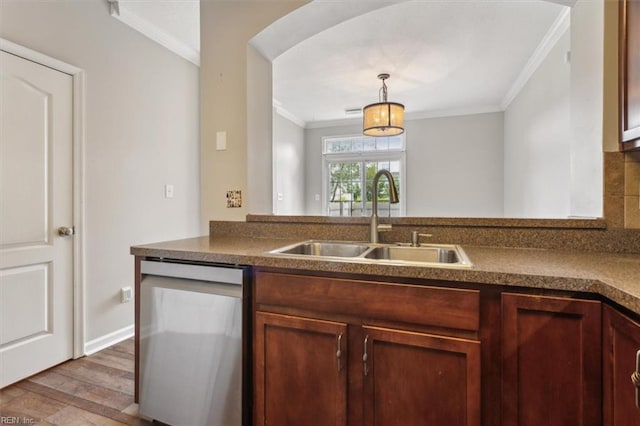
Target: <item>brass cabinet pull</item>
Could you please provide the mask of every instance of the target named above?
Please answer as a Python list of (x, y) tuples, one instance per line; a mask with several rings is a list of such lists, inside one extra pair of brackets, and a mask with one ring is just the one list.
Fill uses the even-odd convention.
[(640, 350), (638, 350), (636, 354), (636, 362), (635, 371), (631, 375), (631, 380), (635, 388), (635, 399), (636, 407), (640, 409)]
[(363, 361), (364, 376), (368, 376), (368, 358), (367, 349), (369, 336), (367, 335), (364, 340), (364, 350), (362, 359)]
[(342, 365), (341, 358), (342, 354), (341, 347), (341, 343), (343, 335), (341, 332), (337, 338), (337, 349), (336, 353), (337, 363), (337, 370), (339, 374), (342, 369)]

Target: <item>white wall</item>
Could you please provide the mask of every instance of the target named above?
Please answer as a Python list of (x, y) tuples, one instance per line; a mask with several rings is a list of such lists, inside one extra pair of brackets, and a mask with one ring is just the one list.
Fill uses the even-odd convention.
[(407, 216), (454, 217), (503, 217), (503, 113), (491, 113), (426, 119), (407, 121), (405, 126), (407, 135)]
[[(243, 220), (249, 211), (245, 202), (241, 208), (226, 208), (226, 190), (241, 190), (246, 201), (248, 189), (248, 148), (248, 134), (272, 117), (271, 104), (266, 108), (252, 109), (253, 113), (249, 118), (247, 98), (249, 84), (247, 66), (256, 63), (248, 61), (247, 44), (256, 34), (276, 20), (302, 5), (305, 1), (257, 0), (243, 1), (202, 1), (200, 9), (201, 29), (200, 103), (201, 125), (200, 157), (201, 183), (200, 193), (201, 211), (201, 228), (203, 233), (208, 230), (208, 220)], [(217, 131), (227, 131), (227, 150), (215, 151), (215, 140)], [(268, 85), (272, 84), (269, 76)], [(269, 168), (272, 161), (267, 161)]]
[(570, 216), (602, 217), (603, 209), (603, 114), (604, 32), (604, 0), (578, 0), (571, 12), (571, 38), (572, 42), (571, 65), (571, 123), (572, 129), (570, 203)]
[[(604, 1), (580, 0), (571, 8), (571, 29), (560, 39), (505, 112), (505, 216), (549, 218), (568, 217), (601, 217), (603, 204), (602, 161), (603, 133), (603, 45)], [(570, 63), (565, 63), (565, 53), (570, 51)]]
[(275, 109), (273, 115), (273, 150), (274, 158), (273, 167), (275, 200), (274, 205), (274, 213), (281, 215), (305, 215), (305, 150), (304, 129), (278, 113)]
[[(503, 143), (503, 113), (489, 113), (470, 115), (405, 121), (406, 135), (406, 216), (451, 217), (502, 217), (503, 199), (502, 195)], [(322, 136), (356, 135), (361, 133), (361, 124), (311, 129), (305, 131), (306, 158), (305, 162), (306, 178), (306, 214), (322, 215), (324, 211), (322, 204), (314, 198), (315, 194), (322, 194)]]
[(565, 53), (570, 50), (570, 34), (567, 30), (536, 71), (507, 108), (504, 115), (504, 213), (506, 217), (527, 217), (550, 218), (568, 217), (569, 213), (570, 191), (570, 152), (571, 140), (570, 103), (571, 67), (569, 63), (565, 63)]
[(270, 111), (273, 103), (272, 86), (272, 63), (251, 46), (247, 45), (247, 122), (253, 124), (247, 127), (247, 182), (253, 183), (248, 185), (245, 200), (247, 204), (247, 210), (255, 214), (272, 214), (274, 202), (272, 197), (273, 189), (272, 157), (274, 152), (272, 141), (274, 129), (273, 117), (269, 114), (265, 114), (265, 111)]
[[(119, 304), (119, 289), (134, 284), (133, 258), (128, 249), (133, 244), (195, 236), (199, 233), (198, 108), (198, 70), (194, 65), (178, 57), (110, 16), (107, 3), (99, 0), (54, 2), (5, 0), (0, 3), (0, 37), (40, 52), (85, 70), (86, 126), (85, 130), (86, 240), (86, 339), (92, 340), (133, 324), (133, 304)], [(164, 199), (163, 187), (167, 183), (175, 185), (175, 199)]]

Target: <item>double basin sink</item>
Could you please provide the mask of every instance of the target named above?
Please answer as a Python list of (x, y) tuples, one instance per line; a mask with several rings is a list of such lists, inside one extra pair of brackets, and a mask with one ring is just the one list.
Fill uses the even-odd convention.
[(467, 268), (473, 266), (462, 249), (459, 245), (429, 244), (423, 244), (419, 246), (411, 246), (399, 244), (382, 244), (374, 243), (309, 240), (276, 249), (269, 253), (299, 258), (311, 258), (332, 260), (351, 261), (362, 263), (407, 265), (416, 266), (429, 266), (461, 268)]

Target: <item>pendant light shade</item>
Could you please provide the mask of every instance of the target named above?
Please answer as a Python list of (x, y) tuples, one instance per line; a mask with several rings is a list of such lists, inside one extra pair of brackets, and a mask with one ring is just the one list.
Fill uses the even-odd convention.
[(377, 137), (398, 135), (404, 132), (403, 124), (404, 120), (404, 105), (397, 103), (387, 101), (387, 88), (385, 80), (389, 78), (389, 74), (379, 74), (378, 78), (382, 80), (381, 97), (381, 102), (368, 105), (363, 108), (363, 134), (369, 136)]

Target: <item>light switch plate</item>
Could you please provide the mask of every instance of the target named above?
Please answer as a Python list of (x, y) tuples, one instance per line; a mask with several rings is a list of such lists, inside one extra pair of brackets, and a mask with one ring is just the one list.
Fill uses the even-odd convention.
[(226, 150), (226, 131), (219, 131), (217, 132), (216, 133), (216, 150)]

